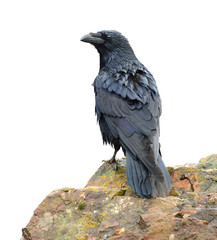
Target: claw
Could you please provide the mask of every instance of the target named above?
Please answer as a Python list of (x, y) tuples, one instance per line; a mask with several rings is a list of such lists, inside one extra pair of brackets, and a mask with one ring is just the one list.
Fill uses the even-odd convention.
[(118, 163), (116, 159), (116, 155), (118, 151), (120, 148), (119, 146), (115, 148), (115, 151), (111, 159), (109, 160), (104, 160), (101, 162), (105, 162), (112, 165), (112, 167), (116, 172), (118, 169)]
[(118, 169), (118, 165), (119, 165), (116, 159), (114, 158), (113, 160), (113, 158), (109, 160), (103, 160), (101, 161), (109, 164), (111, 165), (111, 166), (114, 170), (115, 171), (119, 170)]

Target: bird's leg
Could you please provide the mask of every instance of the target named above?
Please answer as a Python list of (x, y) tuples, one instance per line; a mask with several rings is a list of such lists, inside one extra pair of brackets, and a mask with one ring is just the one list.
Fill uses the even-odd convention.
[(109, 160), (103, 160), (103, 162), (106, 162), (112, 165), (113, 169), (116, 170), (118, 169), (118, 164), (116, 160), (116, 155), (120, 148), (120, 146), (115, 146), (115, 150), (113, 155), (111, 159)]
[(114, 153), (112, 157), (109, 161), (111, 163), (117, 163), (116, 159), (116, 155), (120, 148), (121, 147), (116, 147)]

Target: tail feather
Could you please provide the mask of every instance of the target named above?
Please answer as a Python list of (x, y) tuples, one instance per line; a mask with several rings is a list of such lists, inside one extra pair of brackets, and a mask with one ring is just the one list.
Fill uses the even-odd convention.
[(144, 198), (150, 198), (159, 196), (164, 197), (168, 195), (172, 182), (171, 178), (163, 162), (160, 154), (159, 153), (158, 160), (158, 166), (163, 174), (164, 178), (164, 181), (160, 181), (155, 178), (154, 176), (142, 162), (138, 159), (134, 159), (131, 154), (127, 152), (126, 154), (127, 168), (127, 180), (129, 185), (130, 185), (134, 192), (135, 192), (139, 195)]

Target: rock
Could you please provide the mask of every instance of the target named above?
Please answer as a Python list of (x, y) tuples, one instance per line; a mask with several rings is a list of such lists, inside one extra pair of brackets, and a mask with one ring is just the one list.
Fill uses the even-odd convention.
[(196, 168), (199, 169), (217, 169), (217, 154), (212, 154), (214, 155), (211, 155), (205, 158), (203, 158), (200, 160), (198, 165), (196, 165)]
[[(208, 240), (212, 240), (217, 239), (217, 183), (216, 181), (217, 171), (209, 157), (209, 167), (185, 167), (168, 168), (174, 183), (169, 196), (165, 198), (143, 199), (136, 195), (127, 184), (126, 175), (126, 169), (124, 160), (119, 161), (120, 166), (116, 173), (108, 163), (104, 163), (96, 172), (83, 189), (64, 188), (51, 192), (36, 209), (31, 219), (26, 228), (31, 235), (32, 240), (104, 240), (134, 240), (185, 240), (189, 239)], [(213, 162), (217, 160), (212, 155)]]

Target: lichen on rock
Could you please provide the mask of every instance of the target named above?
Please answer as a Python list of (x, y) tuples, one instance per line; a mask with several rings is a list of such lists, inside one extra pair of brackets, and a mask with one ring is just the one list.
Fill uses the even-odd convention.
[[(143, 199), (136, 195), (127, 184), (126, 175), (126, 168), (124, 164), (124, 159), (120, 161), (119, 169), (116, 173), (109, 164), (105, 163), (101, 166), (89, 181), (85, 188), (81, 189), (65, 188), (54, 191), (48, 195), (36, 209), (30, 221), (26, 227), (31, 235), (32, 240), (101, 240), (105, 239), (116, 240), (131, 240), (135, 239), (142, 240), (166, 240), (170, 239), (181, 240), (187, 239), (210, 240), (217, 239), (217, 216), (216, 212), (217, 204), (217, 180), (216, 182), (217, 171), (215, 167), (217, 155), (212, 155), (201, 161), (196, 167), (186, 167), (168, 168), (174, 183), (169, 196), (165, 198)], [(201, 167), (201, 162), (207, 167)]]

